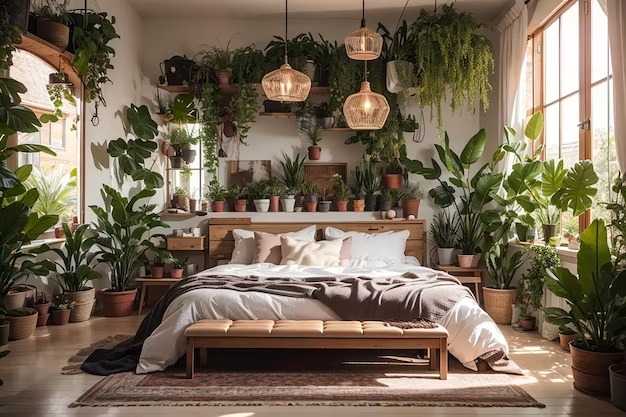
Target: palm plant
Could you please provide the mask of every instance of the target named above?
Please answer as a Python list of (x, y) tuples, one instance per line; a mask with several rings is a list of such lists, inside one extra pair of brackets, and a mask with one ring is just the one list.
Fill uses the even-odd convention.
[(433, 221), (430, 227), (430, 234), (438, 248), (455, 248), (458, 242), (458, 234), (459, 226), (457, 218), (450, 214), (448, 210), (442, 210), (434, 216)]
[(298, 152), (293, 160), (283, 152), (283, 161), (280, 161), (282, 169), (282, 174), (280, 180), (285, 188), (288, 195), (294, 195), (297, 193), (304, 182), (304, 164), (305, 158), (301, 157)]
[(38, 190), (39, 194), (39, 198), (33, 206), (32, 210), (42, 215), (57, 215), (63, 219), (67, 219), (71, 218), (72, 210), (76, 203), (77, 169), (75, 168), (68, 173), (61, 167), (55, 167), (41, 170), (33, 166), (33, 170), (29, 178), (24, 181), (24, 185), (28, 188), (34, 188)]

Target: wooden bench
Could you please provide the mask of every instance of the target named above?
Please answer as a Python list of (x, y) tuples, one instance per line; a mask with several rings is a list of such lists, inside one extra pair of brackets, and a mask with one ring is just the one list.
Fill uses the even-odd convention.
[(201, 320), (189, 326), (185, 331), (186, 341), (186, 378), (193, 378), (195, 365), (194, 355), (196, 347), (201, 349), (201, 365), (207, 366), (207, 348), (243, 348), (300, 349), (307, 348), (330, 349), (429, 349), (429, 366), (431, 370), (439, 370), (440, 380), (447, 380), (448, 362), (447, 343), (448, 331), (438, 324), (435, 328), (418, 328), (404, 329), (387, 325), (379, 321), (330, 321), (308, 320), (282, 320), (278, 321), (266, 320)]

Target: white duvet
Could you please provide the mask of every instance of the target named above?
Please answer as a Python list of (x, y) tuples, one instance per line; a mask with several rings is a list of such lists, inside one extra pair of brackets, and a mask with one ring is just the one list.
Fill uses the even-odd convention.
[[(201, 289), (189, 292), (175, 299), (168, 308), (160, 325), (144, 343), (139, 363), (135, 371), (139, 374), (163, 370), (175, 363), (185, 352), (186, 340), (184, 334), (185, 328), (200, 319), (264, 319), (277, 320), (292, 319), (339, 320), (339, 316), (318, 300), (306, 298), (296, 298), (256, 292), (242, 292), (218, 289)], [(449, 331), (449, 352), (468, 368), (476, 370), (475, 360), (482, 355), (493, 350), (502, 350), (508, 355), (508, 345), (504, 336), (494, 322), (479, 306), (473, 298), (466, 297), (457, 303), (438, 323)], [(229, 264), (209, 269), (199, 274), (205, 276), (219, 275), (288, 277), (292, 278), (337, 275), (363, 276), (384, 278), (407, 272), (433, 272), (428, 268), (408, 264), (388, 265), (382, 268), (310, 267), (294, 265), (255, 264), (251, 265)]]

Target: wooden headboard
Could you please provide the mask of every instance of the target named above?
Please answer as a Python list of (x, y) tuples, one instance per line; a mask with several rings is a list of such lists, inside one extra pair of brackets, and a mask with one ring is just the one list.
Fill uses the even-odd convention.
[(234, 238), (232, 234), (232, 229), (242, 229), (272, 233), (283, 233), (297, 231), (316, 223), (317, 228), (317, 241), (324, 238), (323, 233), (326, 227), (335, 227), (344, 231), (355, 231), (369, 233), (377, 233), (389, 231), (397, 231), (408, 230), (410, 234), (407, 242), (405, 256), (413, 256), (418, 259), (420, 263), (425, 264), (425, 234), (426, 226), (424, 220), (400, 220), (396, 221), (380, 220), (344, 222), (339, 221), (333, 222), (314, 222), (310, 223), (302, 222), (295, 223), (283, 222), (253, 223), (250, 218), (214, 218), (209, 220), (208, 231), (208, 254), (209, 262), (208, 267), (213, 267), (217, 265), (218, 261), (229, 260), (234, 249)]

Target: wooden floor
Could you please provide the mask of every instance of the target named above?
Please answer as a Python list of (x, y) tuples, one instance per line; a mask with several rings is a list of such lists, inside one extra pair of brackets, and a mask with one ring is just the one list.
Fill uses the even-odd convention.
[(126, 318), (110, 318), (94, 317), (90, 321), (58, 327), (38, 328), (35, 336), (29, 339), (10, 343), (11, 354), (0, 360), (0, 375), (6, 383), (0, 389), (0, 416), (48, 416), (201, 416), (205, 417), (334, 416), (414, 416), (418, 415), (439, 416), (469, 416), (484, 415), (507, 416), (531, 415), (544, 416), (622, 416), (626, 414), (613, 407), (609, 401), (590, 397), (573, 389), (568, 353), (561, 350), (558, 343), (544, 340), (535, 333), (519, 334), (506, 325), (502, 327), (511, 345), (511, 357), (526, 371), (526, 376), (514, 377), (516, 382), (537, 399), (547, 405), (546, 409), (530, 408), (462, 408), (372, 407), (167, 407), (68, 408), (66, 407), (101, 378), (87, 374), (75, 375), (61, 375), (60, 371), (69, 357), (79, 349), (107, 336), (115, 334), (133, 334), (142, 317), (133, 316)]

